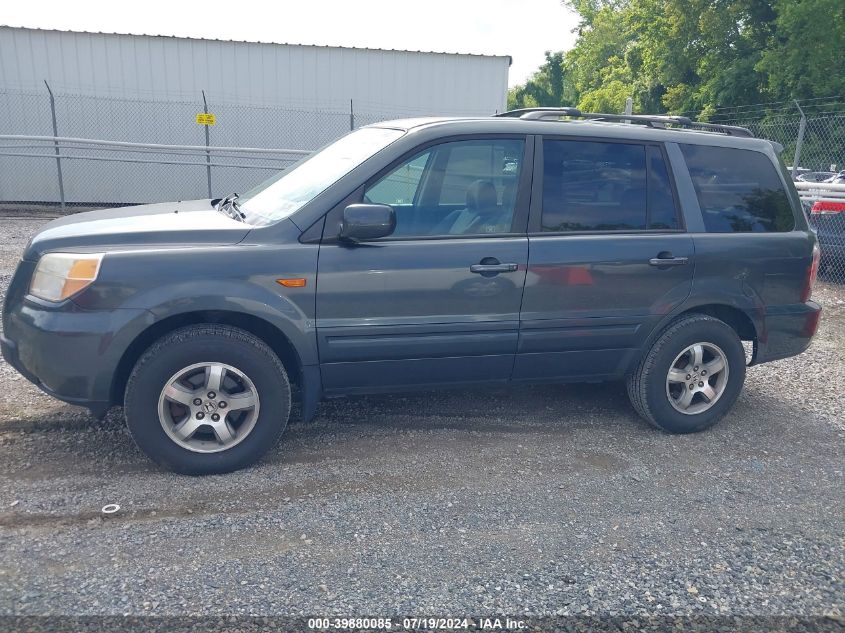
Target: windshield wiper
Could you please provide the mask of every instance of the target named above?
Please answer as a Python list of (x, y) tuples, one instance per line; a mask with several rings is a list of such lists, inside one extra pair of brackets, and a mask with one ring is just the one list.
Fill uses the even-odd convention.
[(218, 201), (215, 207), (218, 211), (222, 212), (232, 218), (242, 222), (245, 221), (246, 215), (241, 211), (237, 201), (239, 194), (235, 193), (231, 193)]

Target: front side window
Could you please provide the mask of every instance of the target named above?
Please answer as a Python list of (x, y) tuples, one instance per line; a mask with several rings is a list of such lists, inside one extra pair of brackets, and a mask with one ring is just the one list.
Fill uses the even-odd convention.
[(698, 198), (706, 230), (715, 233), (750, 232), (783, 232), (793, 230), (795, 221), (788, 194), (774, 165), (765, 154), (753, 150), (682, 144), (681, 148)]
[(403, 135), (403, 131), (384, 128), (362, 128), (343, 137), (292, 167), (287, 169), (239, 197), (240, 208), (250, 220), (258, 224), (270, 224), (290, 216), (360, 164)]
[(370, 201), (393, 206), (413, 204), (425, 168), (432, 153), (428, 152), (423, 152), (386, 176), (368, 190), (367, 197)]
[(511, 232), (515, 213), (517, 187), (523, 159), (524, 143), (523, 139), (472, 139), (444, 143), (430, 147), (403, 161), (367, 188), (364, 195), (364, 202), (391, 205), (396, 213), (397, 226), (393, 236), (408, 237), (499, 234)]

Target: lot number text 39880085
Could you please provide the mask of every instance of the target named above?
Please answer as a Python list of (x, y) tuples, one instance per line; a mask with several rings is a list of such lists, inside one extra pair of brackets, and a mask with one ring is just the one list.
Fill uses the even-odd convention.
[(494, 617), (476, 618), (456, 617), (421, 617), (391, 618), (365, 617), (345, 618), (316, 617), (308, 619), (307, 625), (309, 629), (320, 630), (353, 630), (360, 629), (383, 630), (470, 630), (519, 630), (525, 627), (525, 621), (506, 617), (502, 618)]

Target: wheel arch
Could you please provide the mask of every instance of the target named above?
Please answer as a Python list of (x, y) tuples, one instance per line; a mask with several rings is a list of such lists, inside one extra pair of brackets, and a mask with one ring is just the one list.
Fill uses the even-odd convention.
[(719, 319), (732, 327), (737, 334), (740, 340), (756, 342), (758, 334), (756, 326), (751, 318), (744, 310), (732, 305), (716, 303), (711, 303), (691, 308), (676, 316), (680, 316), (697, 313), (704, 314)]
[(233, 311), (217, 310), (200, 310), (173, 315), (155, 322), (137, 336), (124, 352), (118, 364), (113, 377), (110, 392), (111, 401), (116, 404), (122, 403), (129, 376), (141, 355), (156, 341), (174, 330), (191, 325), (208, 324), (223, 324), (239, 328), (256, 336), (266, 343), (277, 355), (285, 368), (291, 383), (302, 389), (304, 377), (303, 365), (300, 355), (287, 336), (275, 325), (257, 316)]
[(629, 372), (636, 368), (639, 363), (660, 335), (676, 320), (681, 317), (692, 314), (704, 314), (720, 320), (730, 326), (737, 334), (741, 341), (750, 341), (753, 347), (752, 365), (756, 356), (760, 333), (757, 325), (747, 311), (729, 303), (710, 302), (693, 306), (689, 306), (664, 318), (651, 332), (640, 350), (634, 357), (628, 368)]

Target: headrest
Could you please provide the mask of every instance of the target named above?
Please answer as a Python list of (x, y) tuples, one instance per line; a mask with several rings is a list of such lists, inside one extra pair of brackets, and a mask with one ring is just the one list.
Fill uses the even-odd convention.
[(476, 180), (467, 188), (466, 205), (468, 209), (484, 211), (495, 209), (498, 202), (497, 192), (492, 182), (488, 180)]

